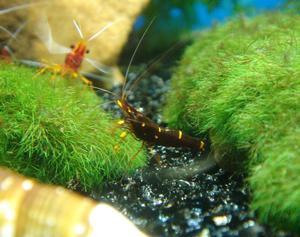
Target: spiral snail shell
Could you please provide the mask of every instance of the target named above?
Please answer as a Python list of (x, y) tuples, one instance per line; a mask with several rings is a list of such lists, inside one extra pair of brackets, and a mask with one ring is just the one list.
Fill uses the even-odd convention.
[[(129, 221), (122, 215), (114, 209), (106, 204), (97, 203), (91, 199), (87, 198), (58, 186), (41, 184), (31, 179), (26, 178), (11, 171), (5, 168), (0, 167), (0, 237), (41, 237), (45, 236), (50, 237), (66, 237), (109, 236), (119, 236), (124, 230), (127, 236), (145, 236)], [(119, 228), (113, 228), (116, 224)]]

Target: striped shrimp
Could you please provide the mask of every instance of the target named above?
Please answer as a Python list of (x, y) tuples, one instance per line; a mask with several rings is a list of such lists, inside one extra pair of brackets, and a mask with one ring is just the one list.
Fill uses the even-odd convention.
[[(122, 120), (118, 121), (117, 125), (122, 128), (122, 127), (130, 131), (138, 140), (142, 141), (142, 145), (140, 149), (133, 155), (132, 159), (134, 159), (144, 146), (145, 145), (151, 146), (156, 145), (171, 147), (182, 147), (189, 148), (195, 151), (203, 152), (207, 149), (207, 145), (204, 140), (199, 138), (193, 137), (187, 134), (180, 130), (171, 129), (160, 126), (141, 112), (140, 112), (127, 102), (126, 88), (128, 88), (128, 83), (126, 86), (126, 83), (131, 65), (139, 47), (141, 43), (147, 32), (154, 20), (153, 19), (143, 34), (130, 60), (125, 76), (125, 81), (122, 90), (121, 96), (118, 96), (111, 92), (101, 88), (93, 87), (96, 89), (113, 94), (117, 98), (116, 103), (122, 112), (124, 117)], [(121, 139), (126, 137), (127, 133), (125, 131), (120, 134)], [(133, 86), (138, 81), (134, 81)]]

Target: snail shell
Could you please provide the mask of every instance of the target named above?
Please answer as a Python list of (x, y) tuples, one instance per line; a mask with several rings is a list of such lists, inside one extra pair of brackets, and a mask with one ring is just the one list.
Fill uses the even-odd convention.
[[(7, 237), (41, 237), (45, 236), (50, 237), (68, 237), (107, 236), (116, 236), (115, 230), (121, 231), (129, 236), (145, 236), (130, 223), (126, 218), (111, 207), (105, 204), (100, 204), (92, 200), (60, 187), (51, 185), (43, 185), (31, 179), (25, 178), (5, 168), (0, 168), (0, 236)], [(119, 228), (112, 228), (117, 224)]]

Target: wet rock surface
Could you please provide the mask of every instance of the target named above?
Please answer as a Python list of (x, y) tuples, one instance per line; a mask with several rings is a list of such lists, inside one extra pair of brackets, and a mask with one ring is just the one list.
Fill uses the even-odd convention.
[[(132, 176), (124, 177), (121, 181), (108, 184), (100, 194), (92, 194), (95, 199), (109, 203), (114, 206), (131, 219), (138, 227), (151, 236), (182, 237), (196, 236), (201, 237), (232, 237), (237, 236), (248, 237), (262, 237), (266, 236), (287, 237), (292, 235), (258, 224), (254, 214), (249, 209), (250, 193), (245, 184), (244, 177), (231, 174), (216, 166), (207, 172), (196, 172), (201, 169), (199, 161), (203, 160), (205, 155), (196, 154), (186, 149), (156, 146), (152, 148), (148, 148), (149, 164), (146, 168), (139, 170)], [(134, 91), (128, 92), (128, 102), (143, 112), (149, 117), (163, 126), (160, 111), (168, 89), (168, 83), (155, 74), (140, 81), (134, 89)], [(112, 111), (118, 117), (121, 113), (115, 104), (105, 104), (105, 109)], [(109, 101), (113, 96), (101, 93)], [(114, 93), (120, 94), (121, 88), (115, 88)], [(131, 73), (130, 79), (136, 77), (135, 73)]]

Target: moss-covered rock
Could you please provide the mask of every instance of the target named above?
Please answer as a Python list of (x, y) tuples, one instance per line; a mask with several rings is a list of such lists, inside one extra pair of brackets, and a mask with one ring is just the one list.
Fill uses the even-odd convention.
[[(36, 71), (20, 66), (1, 64), (0, 69), (0, 148), (0, 165), (7, 166), (23, 174), (37, 178), (43, 182), (59, 184), (66, 186), (76, 186), (87, 191), (100, 186), (106, 180), (114, 179), (145, 164), (145, 153), (141, 152), (135, 159), (130, 160), (142, 144), (130, 136), (123, 140), (119, 139), (120, 130), (113, 132), (115, 123), (109, 115), (99, 109), (100, 101), (94, 92), (80, 81), (60, 78), (51, 81), (51, 75), (36, 76)], [(114, 149), (115, 145), (119, 145), (119, 150)]]
[[(213, 151), (227, 159), (231, 157), (234, 161), (242, 163), (245, 171), (249, 171), (249, 183), (253, 191), (252, 208), (257, 211), (262, 221), (300, 233), (300, 156), (300, 50), (299, 46), (300, 38), (300, 15), (274, 14), (259, 16), (251, 20), (239, 19), (217, 27), (207, 32), (202, 33), (193, 45), (187, 49), (183, 58), (172, 79), (172, 86), (165, 109), (165, 118), (171, 125), (197, 133), (209, 133), (211, 138)], [(243, 157), (239, 154), (244, 154), (248, 157), (247, 162), (241, 162)]]

